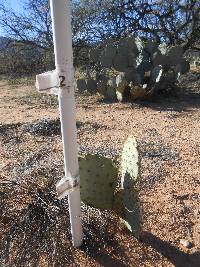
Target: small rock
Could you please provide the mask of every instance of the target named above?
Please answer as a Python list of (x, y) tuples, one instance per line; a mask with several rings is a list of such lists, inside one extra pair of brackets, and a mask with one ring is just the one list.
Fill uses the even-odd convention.
[(184, 239), (180, 239), (180, 244), (186, 248), (191, 248), (192, 246), (191, 242), (187, 241), (189, 240)]

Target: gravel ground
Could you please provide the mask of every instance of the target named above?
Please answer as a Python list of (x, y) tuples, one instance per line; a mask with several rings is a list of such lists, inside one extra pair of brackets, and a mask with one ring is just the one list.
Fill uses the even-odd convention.
[[(23, 258), (22, 262), (10, 260), (16, 258), (15, 252), (11, 251), (10, 257), (5, 266), (134, 266), (159, 266), (200, 267), (200, 261), (200, 142), (200, 80), (199, 74), (189, 73), (181, 82), (182, 87), (172, 94), (161, 95), (152, 100), (133, 103), (106, 103), (98, 96), (77, 95), (77, 124), (79, 149), (80, 153), (96, 153), (114, 159), (120, 164), (120, 157), (124, 141), (131, 133), (137, 137), (141, 158), (141, 175), (139, 183), (140, 189), (139, 196), (141, 208), (143, 212), (143, 232), (139, 240), (131, 236), (115, 216), (107, 211), (103, 212), (83, 205), (84, 231), (84, 245), (79, 249), (75, 249), (70, 246), (68, 220), (67, 214), (59, 213), (57, 227), (53, 228), (55, 224), (50, 224), (44, 244), (49, 244), (50, 250), (41, 249), (40, 242), (29, 237), (31, 245), (36, 246), (34, 254), (22, 248), (16, 252)], [(1, 93), (0, 102), (1, 116), (0, 114), (1, 160), (1, 173), (2, 179), (20, 181), (29, 177), (34, 180), (44, 177), (55, 181), (63, 176), (63, 165), (60, 126), (55, 98), (36, 95), (33, 87), (8, 86), (6, 82), (0, 82)], [(8, 236), (12, 237), (10, 224), (3, 221), (2, 241), (3, 260), (7, 254), (5, 248)], [(185, 239), (191, 243), (190, 249), (182, 245), (180, 239)], [(66, 233), (59, 231), (59, 227), (66, 230)], [(21, 229), (25, 236), (26, 231)], [(24, 257), (22, 252), (29, 256)], [(63, 246), (59, 245), (61, 239)], [(58, 251), (54, 251), (58, 247)]]

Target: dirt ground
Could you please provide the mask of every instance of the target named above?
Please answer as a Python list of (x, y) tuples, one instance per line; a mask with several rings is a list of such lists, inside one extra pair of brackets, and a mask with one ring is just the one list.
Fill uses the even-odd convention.
[[(72, 248), (68, 244), (68, 249), (56, 252), (52, 255), (41, 256), (38, 252), (33, 261), (29, 258), (24, 258), (23, 262), (4, 260), (5, 266), (97, 266), (166, 267), (177, 266), (184, 267), (200, 267), (200, 261), (200, 105), (200, 75), (192, 72), (182, 79), (181, 87), (174, 92), (167, 95), (161, 95), (151, 100), (139, 101), (135, 103), (112, 103), (103, 101), (100, 96), (76, 95), (78, 140), (80, 150), (103, 154), (108, 157), (115, 158), (119, 161), (124, 141), (131, 133), (137, 137), (141, 158), (141, 170), (139, 198), (143, 216), (142, 235), (139, 241), (133, 237), (124, 227), (117, 218), (108, 212), (102, 212), (85, 207), (83, 213), (91, 215), (96, 224), (93, 229), (89, 221), (84, 221), (85, 233), (84, 245), (79, 249)], [(17, 85), (9, 85), (4, 79), (0, 83), (0, 126), (1, 148), (0, 152), (1, 164), (1, 179), (14, 179), (27, 176), (41, 176), (49, 172), (52, 176), (63, 177), (63, 167), (61, 138), (59, 133), (57, 101), (55, 97), (38, 94), (33, 86)], [(54, 121), (52, 133), (47, 129), (45, 133), (40, 133), (41, 127), (37, 124), (45, 119)], [(9, 223), (1, 222), (3, 237), (10, 234)], [(180, 242), (181, 238), (190, 241), (190, 248), (185, 248)], [(54, 263), (48, 262), (48, 257), (54, 257)], [(2, 252), (8, 243), (2, 243)], [(66, 257), (62, 260), (62, 253), (66, 253)], [(66, 241), (68, 237), (63, 237)]]

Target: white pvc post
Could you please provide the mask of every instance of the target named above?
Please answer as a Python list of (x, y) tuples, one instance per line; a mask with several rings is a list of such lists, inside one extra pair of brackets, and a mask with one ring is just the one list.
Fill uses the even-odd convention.
[[(60, 86), (58, 91), (58, 95), (60, 115), (62, 136), (64, 156), (65, 177), (72, 179), (76, 182), (79, 172), (77, 147), (76, 126), (75, 106), (74, 87), (74, 77), (73, 60), (72, 43), (71, 20), (71, 15), (70, 0), (50, 0), (54, 44), (55, 62), (56, 70), (60, 80)], [(74, 190), (70, 191), (68, 195), (71, 228), (73, 246), (80, 246), (82, 242), (81, 208), (80, 203), (80, 187), (76, 186)]]

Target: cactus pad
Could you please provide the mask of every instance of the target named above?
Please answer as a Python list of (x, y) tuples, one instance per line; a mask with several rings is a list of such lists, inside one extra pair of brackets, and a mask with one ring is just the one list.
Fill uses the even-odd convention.
[(77, 87), (80, 92), (83, 92), (87, 90), (87, 85), (85, 79), (78, 79), (77, 82)]
[(136, 189), (132, 188), (133, 189), (121, 189), (116, 192), (115, 193), (114, 198), (113, 209), (115, 213), (119, 216), (123, 224), (127, 227), (129, 231), (137, 237), (139, 236), (142, 226), (142, 214), (140, 206), (139, 198), (138, 197), (138, 193)]
[(123, 148), (122, 155), (122, 161), (121, 166), (122, 170), (121, 183), (122, 188), (127, 189), (132, 188), (135, 184), (136, 180), (138, 179), (139, 171), (139, 156), (136, 139), (135, 138), (134, 136), (130, 136), (126, 141)]
[(113, 61), (111, 60), (113, 60), (111, 56), (106, 55), (103, 53), (100, 59), (101, 63), (102, 66), (106, 68), (108, 68), (112, 67), (113, 63)]
[(127, 55), (124, 55), (118, 54), (114, 57), (113, 62), (113, 66), (117, 71), (122, 72), (123, 72), (128, 68), (129, 62)]
[(142, 224), (142, 216), (140, 207), (139, 202), (137, 191), (133, 188), (131, 189), (126, 189), (123, 191), (122, 200), (122, 207), (124, 214), (122, 217), (123, 222), (130, 232), (131, 232), (135, 235), (138, 236), (140, 232)]
[(96, 80), (90, 79), (88, 80), (87, 81), (87, 91), (91, 93), (95, 93), (97, 89), (97, 84)]
[(153, 55), (158, 49), (158, 45), (156, 41), (152, 40), (148, 40), (145, 45), (145, 50), (151, 55)]
[(120, 102), (124, 100), (126, 93), (129, 91), (127, 79), (126, 81), (125, 77), (125, 73), (120, 73), (116, 78), (116, 96), (118, 100), (119, 102), (120, 100)]
[(107, 93), (106, 91), (108, 99), (112, 100), (116, 100), (117, 99), (116, 96), (116, 88), (115, 90), (116, 86), (116, 83), (115, 78), (111, 78), (113, 79), (109, 79), (107, 83)]
[(182, 58), (183, 52), (183, 48), (180, 46), (172, 46), (172, 48), (171, 46), (167, 52), (167, 55), (169, 59), (169, 64), (173, 66), (174, 66), (180, 63), (180, 62)]
[(81, 199), (84, 203), (92, 206), (96, 208), (105, 209), (112, 209), (113, 205), (114, 197), (114, 191), (117, 185), (117, 176), (118, 176), (116, 167), (114, 166), (112, 161), (103, 157), (100, 157), (96, 155), (88, 155), (84, 158), (80, 158), (79, 162), (80, 170), (80, 183)]
[(176, 65), (174, 69), (176, 73), (177, 72), (180, 72), (180, 74), (184, 74), (188, 72), (190, 70), (190, 66), (189, 62), (184, 59), (182, 59), (179, 64)]
[(153, 69), (151, 72), (151, 79), (154, 83), (158, 83), (160, 80), (162, 76), (163, 71), (163, 67), (160, 65), (159, 65), (154, 68)]
[(91, 61), (96, 62), (100, 61), (101, 51), (98, 47), (97, 49), (91, 49), (89, 53), (89, 57)]
[(104, 96), (106, 96), (107, 88), (107, 80), (105, 77), (104, 79), (97, 81), (97, 91)]

